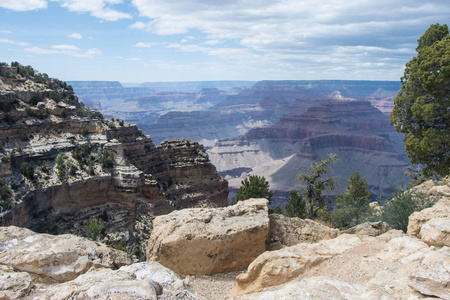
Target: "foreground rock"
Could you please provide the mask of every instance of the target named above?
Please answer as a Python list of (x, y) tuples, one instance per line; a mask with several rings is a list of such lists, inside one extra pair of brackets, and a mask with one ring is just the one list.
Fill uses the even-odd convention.
[(424, 183), (412, 189), (414, 193), (427, 197), (435, 197), (439, 199), (432, 207), (424, 209), (418, 212), (414, 212), (409, 218), (408, 228), (407, 233), (422, 239), (429, 245), (438, 246), (450, 246), (450, 178), (445, 178), (441, 185), (437, 185), (431, 180)]
[(292, 246), (303, 242), (310, 243), (315, 243), (327, 239), (331, 239), (337, 237), (341, 232), (337, 229), (333, 229), (308, 219), (291, 218), (278, 214), (272, 214), (269, 216), (270, 222), (270, 229), (267, 241), (268, 246), (268, 250), (274, 250), (282, 248), (284, 246)]
[(275, 251), (264, 253), (251, 263), (246, 273), (242, 274), (237, 277), (238, 286), (235, 292), (236, 295), (257, 291), (265, 287), (282, 284), (296, 278), (310, 268), (336, 256), (362, 242), (361, 238), (357, 236), (347, 235), (342, 235), (337, 238), (320, 242), (315, 244), (301, 244)]
[(112, 249), (102, 244), (68, 234), (56, 236), (45, 234), (38, 234), (26, 229), (11, 226), (0, 228), (0, 299), (174, 299), (199, 299), (196, 295), (187, 288), (179, 277), (172, 271), (155, 262), (145, 262), (132, 264), (125, 252)]
[(181, 275), (203, 275), (235, 271), (244, 269), (259, 255), (265, 251), (265, 242), (269, 230), (268, 203), (267, 199), (250, 199), (225, 208), (211, 209), (204, 208), (198, 209), (186, 209), (155, 218), (153, 224), (154, 228), (148, 243), (147, 260), (152, 261), (158, 261), (163, 265)]
[(77, 299), (165, 299), (181, 299), (185, 300), (198, 299), (196, 295), (187, 289), (180, 278), (176, 274), (157, 263), (148, 263), (144, 262), (122, 267), (118, 270), (104, 269), (95, 269), (78, 277), (74, 280), (62, 284), (54, 285), (48, 288), (42, 293), (37, 292), (35, 295), (45, 299), (70, 299), (76, 295)]
[(415, 189), (414, 192), (439, 197), (438, 201), (433, 207), (425, 209), (410, 216), (409, 235), (397, 230), (391, 230), (383, 234), (379, 234), (387, 229), (384, 223), (369, 223), (353, 228), (333, 239), (323, 240), (315, 244), (301, 244), (262, 254), (248, 267), (247, 272), (237, 276), (237, 287), (231, 294), (238, 299), (425, 299), (431, 297), (450, 299), (450, 275), (449, 220), (448, 193), (449, 189), (448, 182), (441, 186), (437, 186), (432, 182), (427, 182)]
[(433, 249), (420, 240), (395, 231), (391, 231), (378, 237), (344, 234), (335, 239), (323, 241), (314, 245), (303, 244), (271, 252), (266, 252), (255, 260), (249, 267), (247, 272), (237, 277), (238, 287), (232, 292), (232, 296), (240, 296), (239, 299), (410, 299), (416, 299), (432, 296), (449, 299), (450, 289), (449, 248)]
[(124, 265), (130, 264), (132, 261), (128, 258), (126, 253), (110, 248), (105, 245), (91, 241), (87, 239), (71, 235), (61, 235), (56, 237), (48, 234), (38, 234), (24, 228), (11, 226), (0, 228), (0, 264), (9, 266), (17, 270), (30, 273), (34, 276), (43, 277), (44, 280), (52, 279), (61, 282), (71, 280), (88, 271), (91, 267), (98, 268), (118, 268)]
[(378, 222), (366, 222), (345, 230), (344, 233), (352, 234), (356, 234), (372, 236), (378, 236), (387, 232), (392, 228), (386, 222), (382, 222), (380, 221)]

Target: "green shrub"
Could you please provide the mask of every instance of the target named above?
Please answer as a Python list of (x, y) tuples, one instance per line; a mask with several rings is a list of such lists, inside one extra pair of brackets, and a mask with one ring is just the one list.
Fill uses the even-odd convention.
[(6, 183), (2, 180), (0, 180), (0, 208), (1, 206), (3, 210), (9, 209), (8, 208), (10, 205), (11, 201), (12, 193), (10, 189)]
[(78, 145), (71, 151), (72, 155), (76, 160), (80, 162), (82, 159), (86, 159), (88, 158), (91, 151), (91, 144), (89, 143), (83, 143), (85, 144)]
[(63, 182), (65, 178), (66, 174), (65, 163), (65, 159), (66, 161), (67, 157), (64, 153), (60, 152), (57, 157), (55, 161), (56, 163), (57, 176), (60, 181)]
[(67, 165), (69, 168), (69, 174), (73, 176), (76, 175), (76, 172), (78, 168), (70, 161), (67, 164)]
[(98, 220), (92, 220), (88, 225), (87, 223), (86, 229), (85, 236), (93, 240), (96, 240), (102, 235), (105, 228), (104, 223)]
[(401, 189), (395, 193), (393, 197), (384, 203), (382, 210), (381, 219), (389, 224), (394, 228), (406, 232), (408, 227), (409, 217), (413, 212), (421, 210), (425, 208), (430, 207), (437, 201), (437, 198), (428, 196), (412, 195), (410, 191)]
[(58, 103), (62, 100), (62, 96), (59, 94), (57, 90), (52, 90), (50, 93), (50, 98), (54, 100), (57, 104)]
[(89, 133), (87, 129), (83, 127), (81, 130), (81, 136), (86, 137), (88, 134)]
[(111, 169), (114, 165), (113, 159), (110, 153), (105, 151), (101, 154), (100, 160), (99, 161), (103, 169)]
[(22, 141), (27, 142), (25, 141), (29, 141), (29, 135), (28, 137), (27, 133), (23, 132), (21, 136)]
[(30, 101), (30, 105), (31, 104), (35, 106), (37, 105), (37, 102), (38, 104), (41, 100), (39, 97), (35, 96), (33, 96)]
[(290, 191), (290, 197), (287, 204), (286, 205), (285, 210), (286, 208), (286, 215), (289, 217), (298, 217), (302, 219), (303, 219), (307, 218), (308, 214), (306, 206), (306, 203), (302, 196), (302, 194), (297, 191), (293, 190), (294, 191)]
[(342, 230), (355, 226), (368, 220), (371, 215), (371, 208), (369, 204), (372, 193), (367, 189), (367, 181), (363, 178), (361, 178), (358, 171), (357, 171), (349, 177), (347, 188), (336, 198), (336, 204), (337, 208), (331, 213), (332, 220), (334, 226)]
[(23, 163), (20, 168), (20, 172), (21, 172), (23, 176), (30, 180), (32, 180), (34, 177), (34, 168), (31, 164), (27, 163)]

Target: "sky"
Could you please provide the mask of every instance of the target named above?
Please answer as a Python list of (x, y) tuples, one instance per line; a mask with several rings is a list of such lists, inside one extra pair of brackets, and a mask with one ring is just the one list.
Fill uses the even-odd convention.
[(450, 24), (450, 0), (219, 0), (0, 0), (0, 61), (9, 63), (15, 60), (61, 80), (102, 80), (126, 82), (194, 81), (217, 80), (319, 80), (326, 79), (349, 80), (400, 80), (405, 65), (416, 53), (417, 40), (432, 23)]

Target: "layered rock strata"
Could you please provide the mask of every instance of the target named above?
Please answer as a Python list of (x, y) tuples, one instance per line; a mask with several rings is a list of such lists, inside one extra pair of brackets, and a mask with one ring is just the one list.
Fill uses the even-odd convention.
[[(281, 195), (283, 199), (277, 199), (277, 191), (283, 192), (295, 189), (299, 183), (297, 176), (301, 173), (306, 173), (311, 162), (323, 160), (330, 153), (335, 153), (339, 155), (339, 160), (336, 165), (330, 166), (330, 175), (339, 175), (338, 188), (332, 192), (337, 195), (344, 189), (351, 174), (357, 171), (368, 181), (368, 186), (375, 195), (383, 195), (390, 191), (389, 182), (394, 182), (403, 177), (404, 171), (410, 162), (404, 150), (403, 139), (402, 135), (397, 133), (389, 123), (389, 119), (367, 101), (359, 101), (343, 100), (334, 101), (311, 107), (305, 113), (283, 118), (278, 122), (270, 126), (251, 129), (245, 134), (237, 137), (220, 140), (208, 152), (212, 162), (216, 165), (219, 172), (229, 180), (231, 187), (237, 189), (244, 178), (250, 175), (264, 176), (270, 183), (271, 190), (275, 192), (275, 199), (274, 203), (282, 205), (286, 200), (285, 194)], [(239, 174), (235, 170), (248, 170)]]
[(156, 215), (164, 214), (178, 208), (204, 205), (225, 206), (228, 190), (226, 181), (218, 175), (201, 145), (187, 140), (168, 141), (165, 145), (155, 147), (150, 137), (146, 136), (135, 126), (116, 119), (106, 120), (102, 115), (83, 106), (79, 103), (70, 86), (60, 81), (46, 77), (30, 68), (19, 66), (13, 68), (6, 66), (1, 67), (0, 85), (0, 156), (1, 224), (23, 226), (42, 232), (86, 234), (88, 227), (100, 223), (101, 231), (99, 236), (113, 243), (141, 241), (147, 237), (151, 227), (151, 219)]

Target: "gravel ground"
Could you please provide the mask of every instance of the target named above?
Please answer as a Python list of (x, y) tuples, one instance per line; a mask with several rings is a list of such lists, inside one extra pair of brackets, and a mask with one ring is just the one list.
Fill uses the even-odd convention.
[(231, 272), (229, 273), (225, 273), (217, 274), (210, 276), (188, 276), (183, 280), (188, 286), (200, 296), (206, 299), (217, 300), (229, 299), (228, 295), (231, 290), (235, 288), (237, 284), (235, 278), (243, 272)]

